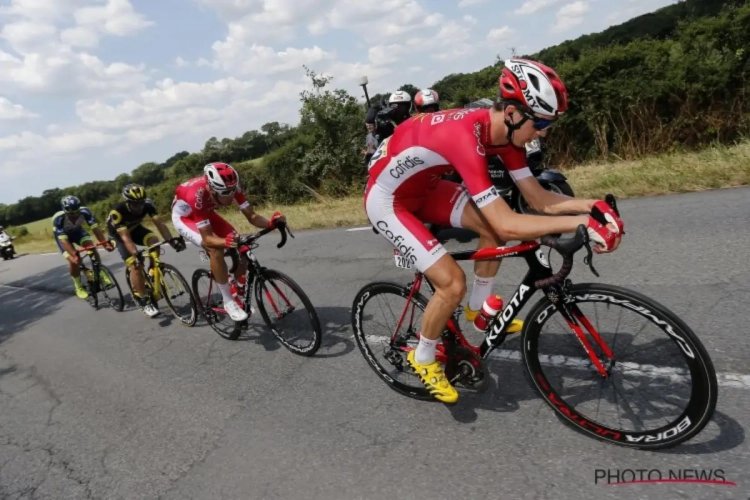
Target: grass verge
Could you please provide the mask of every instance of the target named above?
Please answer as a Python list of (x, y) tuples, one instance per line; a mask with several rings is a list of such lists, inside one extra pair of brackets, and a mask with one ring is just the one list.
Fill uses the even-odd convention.
[[(642, 196), (670, 194), (739, 186), (750, 185), (750, 141), (734, 146), (714, 146), (698, 152), (668, 154), (631, 161), (587, 164), (564, 170), (577, 197), (599, 197), (609, 191), (619, 198), (630, 198)], [(285, 206), (262, 206), (255, 210), (268, 217), (275, 210), (279, 210), (286, 215), (293, 230), (361, 225), (367, 223), (361, 196), (303, 203)], [(58, 251), (51, 234), (50, 218), (26, 225), (29, 234), (16, 240), (18, 253), (40, 253)], [(240, 231), (251, 231), (250, 227), (240, 213), (233, 211), (226, 216)], [(174, 235), (172, 224), (168, 223)]]

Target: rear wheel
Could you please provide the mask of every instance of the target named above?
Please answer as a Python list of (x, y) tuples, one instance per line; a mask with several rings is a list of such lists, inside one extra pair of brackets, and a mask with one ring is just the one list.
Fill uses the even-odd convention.
[[(375, 282), (364, 286), (356, 295), (353, 302), (351, 319), (356, 343), (364, 358), (376, 374), (392, 389), (409, 397), (420, 400), (435, 400), (413, 371), (406, 360), (407, 351), (416, 348), (418, 341), (417, 335), (421, 320), (414, 317), (422, 314), (428, 301), (420, 294), (415, 294), (408, 304), (409, 290), (401, 285), (389, 282)], [(379, 312), (377, 305), (386, 303), (393, 304), (387, 307), (388, 312)], [(371, 327), (365, 327), (364, 321), (374, 319), (376, 324)], [(401, 325), (397, 324), (402, 317)]]
[(206, 269), (196, 269), (192, 276), (192, 288), (197, 307), (201, 314), (206, 320), (208, 324), (217, 334), (226, 339), (231, 340), (237, 340), (241, 333), (241, 328), (236, 328), (236, 323), (231, 318), (223, 309), (223, 298), (221, 292), (212, 277), (211, 273)]
[[(602, 377), (581, 345), (580, 341), (554, 305), (545, 297), (533, 307), (525, 324), (522, 342), (522, 358), (532, 385), (544, 399), (565, 421), (589, 436), (618, 445), (643, 449), (656, 449), (673, 447), (697, 435), (711, 419), (717, 402), (718, 386), (714, 367), (702, 343), (688, 326), (664, 306), (636, 292), (610, 285), (585, 283), (570, 286), (567, 303), (592, 346), (592, 355), (597, 356), (606, 369), (607, 377)], [(604, 315), (616, 309), (613, 329), (606, 330), (598, 325)], [(557, 320), (562, 334), (542, 334), (542, 328), (552, 323)], [(593, 336), (592, 331), (598, 334), (612, 353), (612, 359), (607, 358)], [(653, 340), (636, 343), (649, 325), (656, 333)], [(621, 332), (633, 323), (633, 335)], [(625, 400), (634, 395), (639, 396), (632, 403)], [(614, 423), (605, 423), (608, 416), (613, 417)], [(588, 397), (583, 392), (588, 388), (593, 389)], [(652, 403), (645, 399), (649, 394), (655, 399)], [(683, 384), (684, 390), (677, 390), (677, 384)], [(607, 406), (621, 406), (610, 411)]]

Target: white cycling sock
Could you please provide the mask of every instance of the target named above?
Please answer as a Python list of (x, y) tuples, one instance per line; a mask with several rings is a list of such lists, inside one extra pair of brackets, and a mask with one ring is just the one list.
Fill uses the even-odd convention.
[(439, 339), (432, 340), (428, 339), (421, 335), (415, 354), (415, 361), (420, 364), (427, 364), (432, 363), (435, 359), (436, 346), (439, 340)]
[(222, 294), (224, 303), (228, 303), (234, 301), (233, 297), (230, 292), (229, 283), (226, 283), (222, 285), (217, 283), (218, 287)]
[(495, 277), (486, 278), (475, 275), (475, 277), (468, 306), (473, 311), (478, 311), (489, 296), (491, 294), (493, 285), (495, 280)]

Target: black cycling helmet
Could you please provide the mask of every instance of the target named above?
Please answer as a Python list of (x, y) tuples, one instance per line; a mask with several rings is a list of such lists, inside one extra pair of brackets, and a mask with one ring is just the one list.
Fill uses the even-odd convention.
[(130, 183), (123, 187), (122, 194), (123, 198), (127, 201), (134, 202), (145, 201), (146, 197), (146, 192), (145, 188), (141, 185), (136, 183)]

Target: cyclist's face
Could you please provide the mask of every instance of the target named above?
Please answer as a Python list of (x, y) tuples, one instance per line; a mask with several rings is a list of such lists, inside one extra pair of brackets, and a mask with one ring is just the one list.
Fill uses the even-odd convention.
[(226, 193), (221, 193), (215, 190), (212, 190), (214, 197), (219, 205), (223, 206), (227, 206), (231, 205), (234, 199), (235, 191), (233, 191)]

